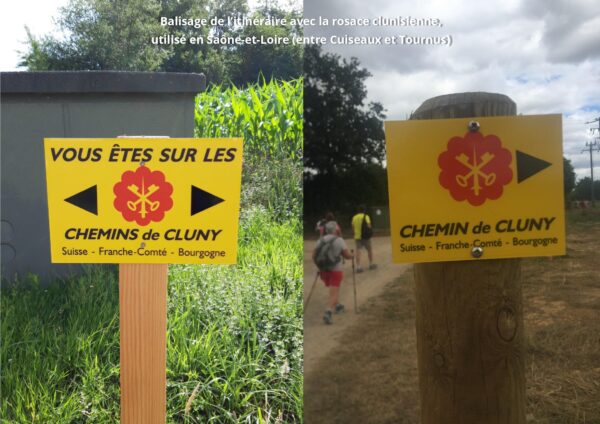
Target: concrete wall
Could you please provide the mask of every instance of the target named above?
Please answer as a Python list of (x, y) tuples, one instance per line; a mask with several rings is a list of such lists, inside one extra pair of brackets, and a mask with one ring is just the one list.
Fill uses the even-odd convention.
[(29, 273), (38, 274), (43, 282), (80, 270), (81, 265), (54, 265), (50, 263), (50, 253), (43, 140), (47, 137), (116, 137), (120, 135), (149, 135), (177, 137), (192, 137), (194, 133), (194, 97), (205, 88), (205, 75), (195, 74), (121, 72), (16, 72), (0, 74), (0, 90), (1, 226), (1, 274), (3, 279), (13, 280), (17, 275), (22, 277)]

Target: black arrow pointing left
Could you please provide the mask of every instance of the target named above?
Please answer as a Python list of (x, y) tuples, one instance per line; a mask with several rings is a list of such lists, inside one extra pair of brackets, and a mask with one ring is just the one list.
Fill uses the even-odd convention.
[(95, 185), (64, 199), (64, 200), (69, 203), (84, 210), (98, 216), (97, 195), (97, 186)]

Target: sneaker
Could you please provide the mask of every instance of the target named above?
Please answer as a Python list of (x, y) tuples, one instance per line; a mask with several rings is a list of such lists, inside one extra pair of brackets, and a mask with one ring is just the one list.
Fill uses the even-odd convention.
[(345, 308), (346, 307), (342, 304), (338, 303), (335, 307), (335, 312), (336, 314), (340, 314), (340, 313), (344, 312)]
[(363, 272), (363, 268), (362, 267), (358, 267), (356, 270), (356, 273), (361, 273)]
[(373, 264), (375, 263), (371, 264), (370, 263), (369, 270), (377, 269), (375, 268), (377, 268), (377, 264)]
[(324, 315), (323, 317), (324, 323), (328, 325), (331, 324), (332, 324), (332, 312), (333, 311), (327, 310)]

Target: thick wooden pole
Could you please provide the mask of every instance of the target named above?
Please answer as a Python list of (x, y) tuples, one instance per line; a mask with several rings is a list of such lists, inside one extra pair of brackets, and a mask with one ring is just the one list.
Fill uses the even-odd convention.
[(166, 420), (166, 340), (167, 300), (167, 264), (142, 265), (134, 264), (121, 264), (119, 268), (120, 335), (121, 389), (121, 424), (164, 424)]
[[(509, 259), (415, 264), (417, 345), (422, 424), (525, 424), (525, 395), (523, 317), (520, 269), (520, 259)], [(505, 95), (487, 93), (458, 93), (429, 99), (417, 109), (410, 119), (461, 118), (483, 116), (516, 115), (516, 104)]]

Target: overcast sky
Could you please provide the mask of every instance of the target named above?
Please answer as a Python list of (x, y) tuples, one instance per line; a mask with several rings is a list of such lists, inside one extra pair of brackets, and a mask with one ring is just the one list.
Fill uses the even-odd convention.
[[(461, 0), (408, 1), (404, 0), (304, 0), (304, 17), (328, 17), (367, 18), (409, 16), (420, 18), (440, 18), (443, 27), (347, 27), (343, 28), (321, 27), (306, 28), (305, 34), (372, 36), (389, 36), (402, 34), (425, 36), (452, 36), (452, 46), (339, 46), (327, 45), (326, 49), (346, 57), (354, 56), (374, 75), (366, 82), (370, 100), (381, 102), (387, 110), (388, 119), (405, 119), (425, 100), (434, 96), (456, 92), (485, 91), (506, 94), (517, 103), (518, 113), (527, 114), (563, 113), (564, 153), (574, 164), (578, 177), (589, 176), (589, 154), (580, 153), (586, 142), (593, 140), (586, 123), (600, 116), (600, 0), (489, 0), (485, 1)], [(594, 166), (595, 180), (600, 174), (600, 166)], [(600, 153), (595, 153), (595, 162), (600, 165)]]

